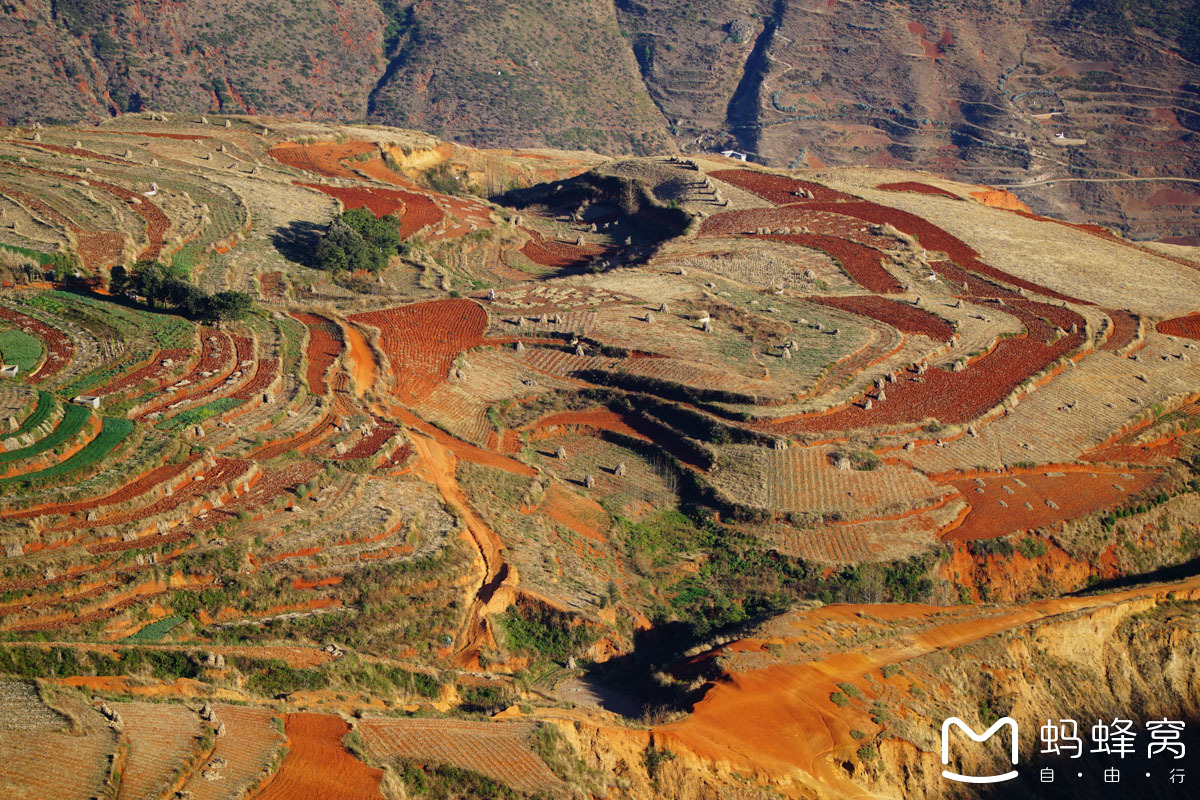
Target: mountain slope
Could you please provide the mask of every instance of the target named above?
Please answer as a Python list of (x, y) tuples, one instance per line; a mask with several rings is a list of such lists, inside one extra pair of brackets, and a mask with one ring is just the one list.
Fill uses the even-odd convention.
[(0, 8), (0, 72), (10, 89), (0, 101), (0, 118), (10, 122), (95, 120), (132, 110), (255, 112), (410, 126), (479, 146), (555, 146), (621, 154), (737, 148), (773, 166), (871, 165), (918, 168), (961, 180), (1011, 185), (1035, 211), (1113, 226), (1136, 238), (1194, 237), (1200, 210), (1200, 66), (1200, 17), (1195, 0), (1166, 0), (1152, 5), (1120, 0), (1035, 0), (1025, 4), (914, 0), (891, 4), (837, 0), (468, 0), (209, 0), (184, 5), (153, 0), (100, 3), (93, 0), (13, 0)]

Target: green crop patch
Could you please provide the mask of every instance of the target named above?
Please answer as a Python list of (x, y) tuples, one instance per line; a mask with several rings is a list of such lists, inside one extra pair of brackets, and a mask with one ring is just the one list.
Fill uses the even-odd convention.
[(88, 408), (76, 405), (68, 405), (65, 410), (64, 416), (60, 423), (50, 434), (27, 447), (0, 453), (0, 464), (17, 461), (37, 455), (50, 450), (68, 441), (81, 431), (92, 413)]
[(189, 409), (174, 417), (159, 422), (156, 426), (159, 430), (175, 430), (188, 425), (200, 423), (205, 420), (223, 413), (244, 403), (242, 399), (225, 397), (196, 408)]
[(43, 347), (37, 338), (23, 331), (15, 329), (0, 330), (0, 358), (6, 364), (16, 364), (20, 369), (22, 374), (30, 374), (35, 370), (43, 355)]
[(8, 435), (13, 437), (22, 435), (39, 427), (48, 419), (55, 404), (55, 396), (49, 392), (39, 390), (38, 397), (34, 410), (20, 425), (17, 429)]
[[(134, 424), (129, 420), (105, 417), (99, 435), (71, 457), (52, 467), (37, 472), (0, 479), (0, 486), (18, 483), (32, 484), (57, 478), (91, 466), (108, 456), (133, 430)], [(82, 407), (77, 407), (86, 412)]]

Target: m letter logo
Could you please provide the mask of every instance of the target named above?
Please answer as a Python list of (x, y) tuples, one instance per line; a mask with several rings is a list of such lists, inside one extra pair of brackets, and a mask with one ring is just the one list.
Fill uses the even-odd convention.
[[(949, 764), (949, 728), (954, 724), (976, 742), (982, 742), (988, 739), (1004, 726), (1011, 726), (1011, 759), (1014, 766), (1018, 763), (1018, 726), (1016, 721), (1010, 717), (1002, 717), (982, 734), (978, 734), (960, 719), (955, 716), (944, 720), (941, 731), (942, 751), (942, 761), (944, 766)], [(971, 776), (961, 775), (944, 769), (942, 773), (944, 778), (956, 781), (970, 783), (994, 783), (1009, 780), (1017, 777), (1018, 773), (1015, 769), (1004, 774), (987, 776)]]

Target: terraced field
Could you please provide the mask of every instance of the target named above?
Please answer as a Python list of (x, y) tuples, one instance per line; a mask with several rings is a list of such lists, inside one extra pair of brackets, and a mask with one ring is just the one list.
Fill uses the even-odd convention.
[[(0, 633), (0, 729), (39, 731), (37, 739), (3, 736), (0, 795), (19, 797), (342, 797), (417, 796), (450, 780), (557, 798), (576, 780), (593, 796), (653, 796), (666, 781), (688, 781), (704, 753), (671, 759), (650, 748), (658, 718), (683, 718), (720, 671), (684, 655), (714, 637), (814, 599), (937, 603), (1072, 592), (1098, 580), (1135, 578), (1194, 558), (1196, 403), (1200, 399), (1199, 278), (1187, 252), (1162, 254), (1104, 234), (981, 204), (976, 186), (881, 178), (866, 170), (781, 175), (702, 156), (606, 160), (576, 154), (478, 151), (400, 132), (285, 120), (129, 115), (86, 131), (2, 129), (0, 139), (0, 244), (6, 244), (0, 313), (0, 389)], [(310, 256), (345, 208), (396, 215), (404, 247), (377, 271), (319, 271)], [(1014, 259), (996, 245), (1006, 228), (1042, 236), (1039, 259)], [(726, 796), (728, 774), (680, 787), (681, 796)], [(221, 292), (245, 292), (245, 313), (204, 314)], [(643, 675), (640, 649), (650, 642), (667, 654)], [(136, 271), (139, 289), (123, 290), (117, 265)], [(618, 740), (628, 784), (611, 780)], [(155, 295), (156, 274), (176, 295)], [(605, 703), (631, 715), (618, 725)]]

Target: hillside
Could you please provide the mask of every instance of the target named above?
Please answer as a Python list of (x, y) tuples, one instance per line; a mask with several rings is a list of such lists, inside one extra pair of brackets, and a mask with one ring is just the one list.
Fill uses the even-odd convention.
[(772, 166), (869, 165), (922, 169), (974, 183), (1013, 184), (1017, 195), (1039, 213), (1110, 225), (1135, 238), (1194, 243), (1200, 197), (1196, 152), (1199, 43), (1194, 2), (1177, 0), (1149, 5), (1103, 0), (1041, 0), (1026, 4), (874, 3), (839, 0), (582, 2), (451, 2), (392, 0), (166, 3), (23, 0), (6, 6), (0, 20), (0, 70), (12, 88), (0, 102), (0, 118), (12, 124), (95, 121), (133, 110), (281, 114), (326, 120), (360, 120), (415, 127), (474, 146), (591, 148), (605, 154), (696, 152), (735, 147)]
[(465, 147), (416, 130), (264, 116), (157, 112), (128, 113), (99, 125), (0, 128), (0, 728), (38, 734), (0, 737), (0, 785), (10, 797), (359, 797), (632, 798), (938, 796), (934, 725), (953, 710), (975, 725), (1010, 707), (1028, 730), (1040, 713), (1197, 719), (1196, 560), (1200, 552), (1200, 248), (1135, 243), (1104, 228), (1038, 215), (997, 189), (894, 168), (767, 169), (714, 155), (607, 157), (589, 151)]

